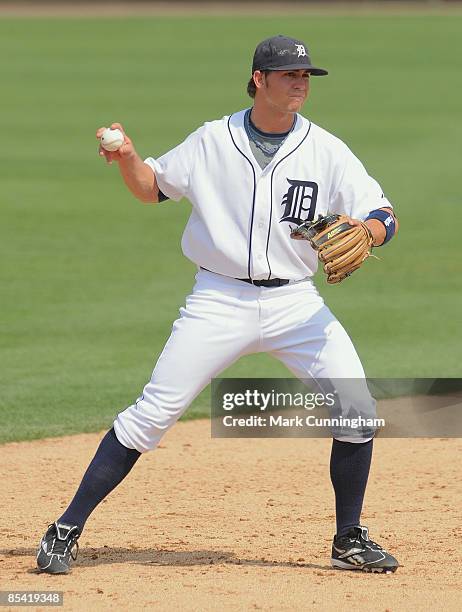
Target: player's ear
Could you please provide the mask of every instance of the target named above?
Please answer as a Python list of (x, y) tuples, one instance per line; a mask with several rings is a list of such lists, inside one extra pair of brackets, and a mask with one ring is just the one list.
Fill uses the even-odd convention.
[(265, 73), (261, 71), (257, 70), (253, 73), (253, 79), (257, 90), (262, 88), (264, 84)]

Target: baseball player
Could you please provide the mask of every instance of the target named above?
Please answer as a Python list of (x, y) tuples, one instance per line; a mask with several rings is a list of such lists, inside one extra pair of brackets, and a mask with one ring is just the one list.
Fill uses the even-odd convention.
[[(375, 247), (386, 243), (393, 237), (398, 225), (392, 206), (375, 180), (369, 176), (362, 164), (343, 142), (298, 113), (309, 94), (311, 77), (327, 75), (327, 71), (312, 64), (306, 44), (281, 34), (261, 42), (256, 49), (247, 91), (253, 102), (251, 107), (216, 121), (207, 122), (162, 157), (142, 160), (120, 124), (111, 125), (123, 131), (124, 143), (117, 152), (99, 151), (109, 163), (117, 162), (126, 186), (144, 204), (188, 198), (193, 208), (182, 238), (183, 254), (197, 265), (196, 283), (173, 327), (169, 338), (140, 397), (118, 415), (97, 450), (68, 509), (45, 532), (36, 557), (39, 570), (50, 573), (67, 573), (78, 552), (78, 539), (91, 512), (127, 475), (142, 454), (153, 449), (209, 381), (242, 355), (266, 351), (282, 361), (299, 379), (365, 379), (363, 368), (348, 334), (323, 302), (312, 281), (318, 265), (317, 253), (306, 241), (290, 239), (293, 227), (329, 213), (345, 214), (351, 226), (364, 225)], [(368, 529), (359, 522), (372, 455), (373, 439), (338, 438), (333, 440), (330, 473), (336, 499), (336, 533), (333, 540), (331, 563), (337, 568), (390, 573), (398, 567), (397, 560), (369, 538)], [(105, 128), (100, 128), (96, 134), (99, 139)]]

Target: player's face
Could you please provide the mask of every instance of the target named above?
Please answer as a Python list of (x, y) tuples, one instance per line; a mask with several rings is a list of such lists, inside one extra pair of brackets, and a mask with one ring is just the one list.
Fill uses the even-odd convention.
[(295, 113), (300, 110), (308, 95), (309, 91), (309, 81), (310, 73), (306, 70), (292, 70), (290, 71), (272, 71), (268, 74), (262, 76), (262, 87), (260, 90), (267, 104), (271, 107), (280, 112), (286, 112)]

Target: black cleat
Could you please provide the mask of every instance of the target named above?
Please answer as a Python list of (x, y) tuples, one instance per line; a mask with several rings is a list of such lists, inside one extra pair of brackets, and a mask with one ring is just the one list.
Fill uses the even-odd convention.
[(376, 543), (369, 539), (368, 531), (367, 527), (361, 526), (357, 526), (351, 528), (347, 534), (339, 537), (335, 536), (333, 542), (331, 563), (333, 567), (342, 569), (359, 570), (366, 572), (383, 573), (390, 573), (395, 572), (399, 565), (397, 560)]
[(54, 574), (67, 574), (70, 570), (71, 560), (77, 559), (78, 545), (77, 541), (80, 535), (79, 527), (56, 522), (51, 524), (42, 539), (37, 554), (37, 567), (39, 571)]

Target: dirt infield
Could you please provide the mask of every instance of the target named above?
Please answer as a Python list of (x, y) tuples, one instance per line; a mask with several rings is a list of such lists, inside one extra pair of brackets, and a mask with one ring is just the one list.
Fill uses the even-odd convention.
[(65, 610), (107, 609), (212, 610), (337, 610), (347, 608), (382, 611), (413, 610), (460, 610), (460, 513), (462, 494), (458, 464), (462, 443), (459, 439), (377, 439), (363, 518), (373, 537), (394, 553), (403, 565), (394, 575), (368, 575), (330, 569), (329, 548), (334, 527), (333, 496), (328, 475), (330, 439), (273, 439), (269, 440), (211, 439), (209, 421), (178, 423), (165, 437), (160, 449), (141, 458), (128, 478), (97, 508), (80, 540), (80, 555), (69, 576), (39, 575), (35, 569), (35, 549), (46, 526), (66, 506), (103, 433), (0, 446), (2, 477), (0, 548), (0, 590), (63, 590)]

